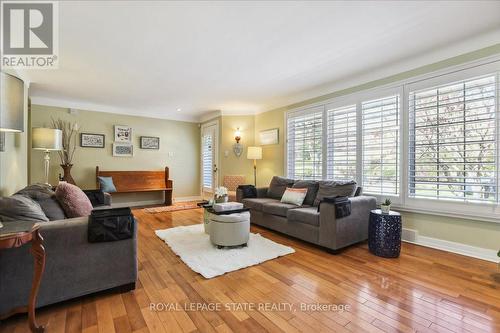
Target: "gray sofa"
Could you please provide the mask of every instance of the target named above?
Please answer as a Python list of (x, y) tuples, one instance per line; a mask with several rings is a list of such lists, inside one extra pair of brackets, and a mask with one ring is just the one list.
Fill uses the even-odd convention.
[[(245, 198), (242, 189), (237, 190), (237, 200), (243, 203), (245, 207), (250, 209), (251, 223), (271, 229), (323, 247), (333, 253), (337, 253), (340, 249), (368, 239), (368, 225), (370, 211), (376, 208), (376, 197), (359, 195), (361, 192), (354, 182), (316, 181), (297, 181), (280, 177), (274, 177), (269, 187), (257, 188), (257, 198)], [(336, 218), (334, 204), (323, 202), (318, 213), (318, 204), (325, 196), (349, 196), (352, 211), (350, 215), (342, 218)], [(287, 187), (308, 187), (307, 195), (302, 207), (280, 202), (280, 199)]]
[[(44, 240), (43, 244), (46, 251), (46, 264), (37, 300), (37, 307), (43, 306), (110, 289), (130, 290), (135, 288), (135, 284), (137, 277), (137, 225), (133, 238), (114, 242), (89, 243), (87, 237), (88, 217), (81, 217), (69, 219), (41, 222), (40, 232)], [(13, 309), (27, 304), (32, 281), (33, 267), (33, 258), (30, 252), (30, 244), (17, 248), (0, 250), (0, 319)], [(3, 224), (16, 223), (16, 221), (4, 221)]]

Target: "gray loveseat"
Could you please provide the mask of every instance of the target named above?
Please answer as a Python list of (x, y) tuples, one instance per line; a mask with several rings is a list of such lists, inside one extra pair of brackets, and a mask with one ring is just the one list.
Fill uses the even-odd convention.
[[(356, 182), (314, 181), (294, 180), (274, 176), (269, 187), (257, 189), (257, 198), (245, 198), (242, 189), (237, 190), (237, 200), (243, 203), (245, 207), (250, 209), (251, 223), (265, 227), (300, 239), (324, 247), (333, 253), (337, 253), (340, 249), (368, 239), (368, 225), (370, 211), (376, 208), (376, 198), (374, 197), (360, 195), (362, 189), (356, 186)], [(323, 202), (318, 213), (318, 204), (323, 198), (337, 195), (350, 197), (352, 214), (342, 218), (336, 218), (334, 204)], [(303, 206), (298, 206), (279, 202), (287, 187), (302, 188), (309, 188)]]
[[(37, 307), (43, 306), (110, 289), (130, 290), (135, 288), (135, 284), (137, 277), (137, 224), (133, 238), (114, 242), (94, 243), (89, 243), (87, 237), (88, 217), (66, 219), (41, 222), (40, 233), (44, 240), (43, 244), (46, 251), (46, 264), (37, 300)], [(30, 252), (30, 244), (17, 248), (0, 250), (0, 319), (13, 309), (27, 304), (33, 276), (33, 258)], [(16, 223), (16, 221), (4, 221), (3, 224)]]

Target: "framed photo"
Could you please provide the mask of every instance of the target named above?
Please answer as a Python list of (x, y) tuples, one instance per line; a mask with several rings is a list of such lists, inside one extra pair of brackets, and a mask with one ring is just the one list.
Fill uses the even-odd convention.
[(113, 156), (118, 157), (132, 157), (133, 155), (133, 146), (132, 144), (114, 143), (113, 144)]
[(104, 148), (105, 146), (105, 135), (101, 134), (81, 133), (80, 136), (80, 147), (99, 148)]
[(131, 143), (132, 141), (132, 128), (128, 126), (116, 125), (114, 127), (114, 142), (119, 143)]
[(278, 127), (273, 129), (265, 130), (259, 132), (259, 135), (260, 145), (269, 145), (278, 144), (279, 142), (279, 131)]
[(143, 149), (151, 149), (158, 150), (160, 145), (160, 138), (158, 137), (141, 136), (140, 139), (140, 148)]

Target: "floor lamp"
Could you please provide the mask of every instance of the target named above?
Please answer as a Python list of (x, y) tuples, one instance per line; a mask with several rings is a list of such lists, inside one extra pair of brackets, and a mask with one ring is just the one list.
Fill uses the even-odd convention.
[(62, 130), (58, 129), (46, 128), (33, 128), (32, 133), (32, 148), (36, 150), (43, 150), (45, 154), (44, 159), (44, 166), (45, 184), (49, 184), (49, 177), (50, 155), (50, 151), (59, 151), (63, 149), (62, 140)]
[(256, 187), (256, 160), (258, 160), (262, 159), (262, 148), (260, 147), (248, 147), (247, 154), (247, 159), (253, 159), (254, 177), (254, 184)]

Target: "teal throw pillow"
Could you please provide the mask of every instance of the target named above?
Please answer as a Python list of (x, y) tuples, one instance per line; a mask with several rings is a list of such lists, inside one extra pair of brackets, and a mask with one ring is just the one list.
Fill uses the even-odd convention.
[(112, 177), (103, 177), (99, 176), (98, 179), (100, 186), (100, 188), (103, 192), (112, 193), (117, 191), (115, 185), (114, 185)]

